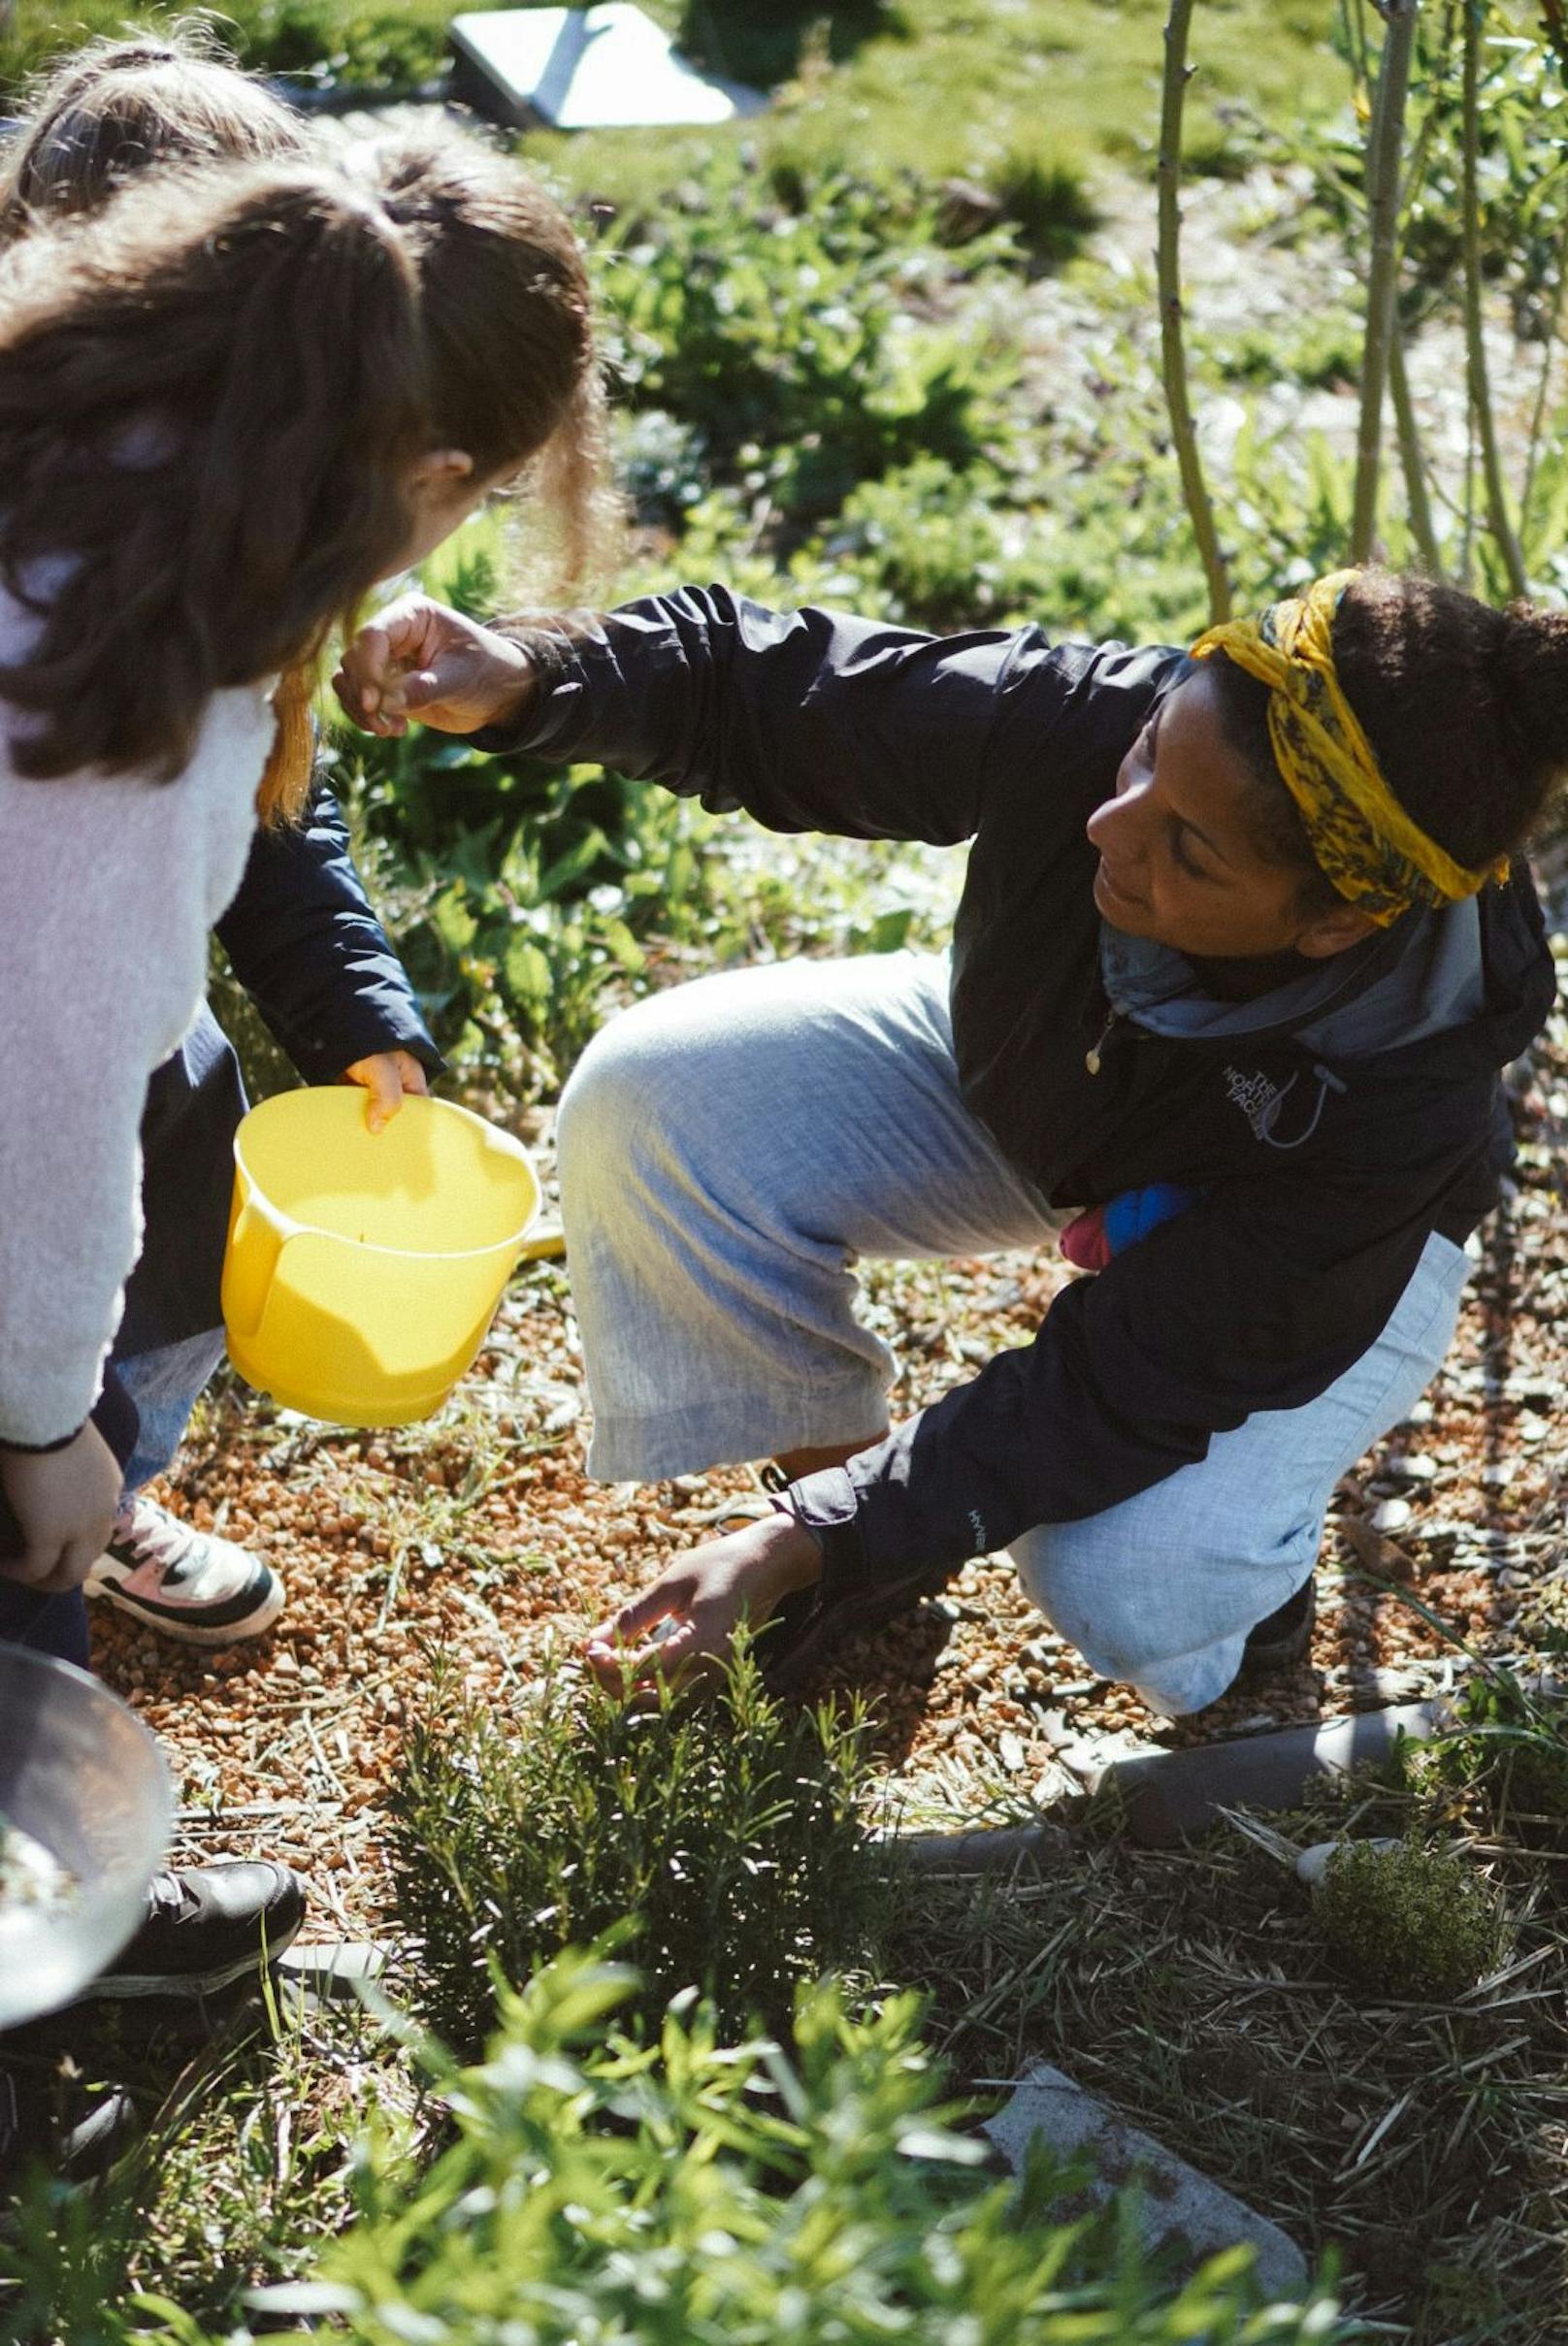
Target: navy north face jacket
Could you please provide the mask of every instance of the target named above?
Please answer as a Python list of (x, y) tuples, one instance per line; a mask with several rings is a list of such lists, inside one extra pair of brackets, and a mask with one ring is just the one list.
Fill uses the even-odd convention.
[[(330, 789), (318, 778), (304, 815), (296, 826), (257, 831), (240, 889), (216, 929), (233, 972), (306, 1082), (336, 1083), (350, 1063), (375, 1054), (403, 1048), (434, 1074), (442, 1064), (401, 963), (371, 908), (354, 863), (343, 817)], [(151, 1078), (142, 1131), (145, 1231), (142, 1253), (129, 1281), (114, 1353), (121, 1358), (205, 1331), (220, 1323), (219, 1290), (230, 1203), (232, 1137), (246, 1104), (236, 1055), (209, 1011), (204, 1010), (180, 1049)]]
[[(1052, 642), (1039, 628), (939, 638), (818, 609), (779, 616), (712, 588), (638, 601), (574, 634), (516, 630), (542, 666), (541, 688), (516, 728), (477, 734), (477, 744), (604, 763), (781, 830), (971, 845), (954, 940), (951, 1012), (964, 1096), (1020, 1172), (1058, 1209), (1086, 1209), (1157, 1182), (1201, 1191), (1198, 1201), (1057, 1297), (1031, 1345), (998, 1352), (983, 1370), (849, 1464), (796, 1483), (790, 1504), (824, 1536), (826, 1579), (888, 1577), (994, 1550), (1036, 1525), (1094, 1515), (1202, 1457), (1214, 1433), (1317, 1397), (1378, 1339), (1433, 1231), (1461, 1243), (1492, 1203), (1511, 1146), (1499, 1073), (1543, 1027), (1555, 987), (1539, 909), (1526, 871), (1451, 913), (1475, 924), (1473, 998), (1459, 1021), (1426, 1031), (1419, 1014), (1389, 1047), (1334, 1052), (1323, 1008), (1271, 1026), (1175, 1033), (1107, 991), (1105, 931), (1091, 894), (1097, 856), (1083, 828), (1155, 704), (1187, 669), (1182, 651)], [(1401, 963), (1414, 923), (1450, 917), (1416, 913), (1342, 960), (1330, 982), (1366, 996)]]

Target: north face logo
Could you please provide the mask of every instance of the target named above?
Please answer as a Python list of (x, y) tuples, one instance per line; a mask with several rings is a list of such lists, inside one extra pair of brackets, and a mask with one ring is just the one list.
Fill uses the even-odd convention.
[(1256, 1137), (1265, 1141), (1269, 1136), (1284, 1092), (1259, 1070), (1247, 1074), (1233, 1065), (1227, 1065), (1225, 1070), (1228, 1097), (1246, 1116)]

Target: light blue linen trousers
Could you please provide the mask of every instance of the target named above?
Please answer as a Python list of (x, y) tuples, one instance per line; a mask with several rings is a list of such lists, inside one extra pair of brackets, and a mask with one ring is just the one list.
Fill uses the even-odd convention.
[[(1049, 1244), (1061, 1220), (1006, 1160), (960, 1096), (942, 957), (904, 953), (832, 961), (794, 961), (709, 977), (647, 999), (609, 1022), (582, 1058), (562, 1098), (558, 1132), (564, 1221), (594, 1416), (588, 1469), (599, 1479), (650, 1481), (872, 1436), (884, 1425), (895, 1356), (856, 1317), (858, 1258), (951, 1257)], [(1212, 1441), (1205, 1459), (1093, 1517), (1031, 1529), (1009, 1551), (1029, 1596), (1100, 1676), (1132, 1682), (1152, 1708), (1175, 1716), (1213, 1702), (1235, 1678), (1247, 1634), (1311, 1576), (1333, 1485), (1372, 1443), (1407, 1415), (1448, 1350), (1469, 1263), (1462, 1249), (1435, 1235), (1377, 1343), (1320, 1398), (1294, 1411), (1261, 1412)]]

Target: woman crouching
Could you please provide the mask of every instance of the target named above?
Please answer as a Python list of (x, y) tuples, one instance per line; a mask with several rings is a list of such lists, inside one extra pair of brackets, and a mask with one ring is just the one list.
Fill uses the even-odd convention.
[[(800, 1685), (847, 1630), (875, 1626), (976, 1555), (1007, 1548), (1032, 1599), (1095, 1670), (1173, 1715), (1211, 1704), (1240, 1673), (1302, 1651), (1324, 1513), (1337, 1480), (1412, 1406), (1446, 1353), (1467, 1271), (1466, 1240), (1493, 1202), (1511, 1145), (1499, 1072), (1543, 1026), (1553, 971), (1520, 846), (1568, 759), (1568, 618), (1521, 604), (1501, 612), (1427, 580), (1345, 570), (1182, 650), (1051, 642), (1039, 629), (937, 638), (817, 609), (780, 616), (712, 589), (650, 598), (570, 632), (522, 624), (486, 631), (413, 598), (358, 639), (339, 683), (348, 712), (381, 733), (416, 721), (562, 760), (598, 759), (772, 828), (972, 845), (951, 953), (790, 962), (711, 976), (638, 1004), (603, 1030), (569, 1084), (559, 1122), (564, 1215), (595, 1417), (589, 1471), (606, 1480), (660, 1480), (736, 1460), (776, 1459), (785, 1483), (768, 1513), (678, 1559), (594, 1636), (589, 1653), (607, 1683), (720, 1655), (738, 1618), (777, 1622), (762, 1651), (779, 1685)], [(855, 1261), (1039, 1246), (1068, 1222), (1066, 1251), (1095, 1272), (1057, 1296), (1038, 1333), (890, 1432), (891, 1353), (855, 1317)]]

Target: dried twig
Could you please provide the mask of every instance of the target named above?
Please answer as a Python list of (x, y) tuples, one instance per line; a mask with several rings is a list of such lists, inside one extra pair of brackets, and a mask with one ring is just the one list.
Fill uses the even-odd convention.
[(1522, 553), (1509, 514), (1488, 379), (1484, 341), (1479, 182), (1479, 59), (1481, 15), (1486, 0), (1471, 0), (1465, 11), (1463, 47), (1462, 152), (1463, 266), (1469, 394), (1480, 448), (1484, 493), (1489, 528), (1500, 551), (1512, 594), (1525, 597), (1529, 589)]
[(1165, 52), (1158, 179), (1158, 232), (1157, 264), (1164, 392), (1186, 505), (1207, 579), (1211, 623), (1221, 622), (1230, 615), (1229, 580), (1200, 459), (1188, 391), (1179, 263), (1181, 138), (1185, 87), (1192, 70), (1185, 61), (1193, 0), (1172, 0), (1164, 34)]
[(1389, 342), (1388, 377), (1411, 526), (1421, 567), (1432, 577), (1442, 577), (1442, 561), (1427, 486), (1425, 462), (1406, 367), (1403, 337), (1396, 314)]
[(1369, 260), (1361, 405), (1358, 424), (1351, 556), (1357, 563), (1371, 558), (1376, 538), (1383, 411), (1395, 322), (1401, 160), (1404, 121), (1419, 0), (1383, 0), (1386, 28), (1366, 152)]

